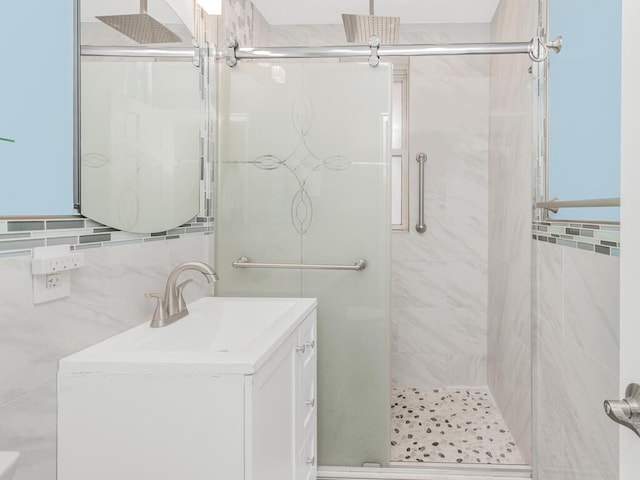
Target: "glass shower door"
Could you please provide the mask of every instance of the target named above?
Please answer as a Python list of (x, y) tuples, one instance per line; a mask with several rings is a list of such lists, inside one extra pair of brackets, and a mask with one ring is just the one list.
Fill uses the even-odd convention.
[[(318, 298), (318, 452), (320, 465), (359, 466), (366, 462), (388, 464), (390, 277), (389, 144), (392, 76), (390, 67), (382, 65), (375, 69), (363, 64), (311, 63), (251, 63), (221, 70), (219, 100), (219, 145), (217, 187), (216, 265), (221, 278), (217, 285), (218, 296), (298, 296)], [(367, 266), (361, 271), (266, 269), (234, 269), (230, 264), (243, 256), (256, 263), (351, 264), (362, 258)]]

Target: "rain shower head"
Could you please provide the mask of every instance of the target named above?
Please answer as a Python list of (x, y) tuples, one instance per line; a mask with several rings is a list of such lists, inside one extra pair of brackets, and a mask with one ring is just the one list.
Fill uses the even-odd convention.
[(141, 44), (168, 43), (181, 42), (181, 39), (174, 33), (154, 18), (147, 14), (147, 0), (140, 0), (140, 14), (132, 14), (101, 16), (95, 17), (99, 20), (135, 41)]
[(375, 36), (379, 39), (381, 44), (394, 44), (398, 43), (400, 17), (378, 16), (374, 16), (374, 0), (369, 0), (369, 15), (342, 14), (343, 22), (348, 43), (368, 44), (370, 37)]

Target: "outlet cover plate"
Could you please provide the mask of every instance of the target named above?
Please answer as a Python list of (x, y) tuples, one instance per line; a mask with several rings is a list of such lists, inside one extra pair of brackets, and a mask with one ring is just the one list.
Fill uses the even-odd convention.
[[(49, 269), (42, 269), (43, 261), (55, 260), (61, 262), (71, 257), (70, 246), (66, 246), (45, 247), (41, 247), (34, 249), (33, 254), (32, 266), (33, 290), (33, 304), (39, 304), (55, 300), (70, 296), (71, 271), (62, 269), (54, 274), (55, 278), (48, 273)], [(34, 273), (35, 270), (41, 271), (43, 273)]]

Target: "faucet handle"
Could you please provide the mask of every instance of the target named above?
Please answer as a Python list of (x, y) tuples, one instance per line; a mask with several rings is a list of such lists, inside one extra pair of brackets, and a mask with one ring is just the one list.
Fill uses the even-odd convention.
[(183, 292), (186, 285), (194, 281), (192, 280), (194, 279), (188, 279), (181, 283), (176, 286), (176, 294), (178, 301), (178, 310), (179, 312), (185, 310), (187, 310), (186, 303), (183, 297)]
[(152, 317), (152, 320), (150, 326), (155, 327), (162, 326), (167, 316), (165, 308), (163, 304), (163, 295), (159, 293), (146, 293), (145, 296), (147, 298), (153, 298), (157, 300), (156, 307)]

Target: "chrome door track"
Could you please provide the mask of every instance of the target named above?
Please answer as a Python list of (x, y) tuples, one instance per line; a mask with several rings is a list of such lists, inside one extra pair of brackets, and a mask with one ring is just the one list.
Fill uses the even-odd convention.
[(317, 480), (349, 480), (353, 479), (368, 480), (520, 480), (532, 478), (532, 468), (528, 465), (465, 465), (436, 463), (429, 465), (414, 465), (408, 466), (404, 463), (398, 462), (392, 462), (388, 468), (329, 467), (318, 467)]

